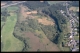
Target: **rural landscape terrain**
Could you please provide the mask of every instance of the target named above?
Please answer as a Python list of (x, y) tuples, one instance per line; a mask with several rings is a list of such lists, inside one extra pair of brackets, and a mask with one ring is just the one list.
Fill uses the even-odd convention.
[(79, 51), (79, 1), (35, 1), (37, 2), (33, 1), (1, 1), (1, 52), (21, 52), (36, 51), (36, 52), (43, 51)]

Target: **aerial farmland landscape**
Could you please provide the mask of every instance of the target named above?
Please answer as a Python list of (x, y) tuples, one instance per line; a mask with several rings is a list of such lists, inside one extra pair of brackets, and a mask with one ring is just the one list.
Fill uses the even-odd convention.
[(1, 1), (1, 52), (33, 52), (33, 51), (37, 52), (50, 51), (54, 52), (57, 51), (57, 52), (64, 51), (71, 51), (71, 52), (75, 51), (79, 51), (79, 1)]

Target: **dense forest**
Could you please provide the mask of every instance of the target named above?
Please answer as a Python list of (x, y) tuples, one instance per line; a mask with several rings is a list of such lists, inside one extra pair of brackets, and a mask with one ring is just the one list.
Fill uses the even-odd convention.
[[(4, 26), (8, 16), (10, 16), (10, 15), (7, 11), (7, 9), (3, 9), (1, 12), (1, 31), (3, 27)], [(3, 23), (2, 24), (2, 22), (3, 22)]]
[(79, 7), (79, 1), (73, 1), (68, 3), (71, 5), (77, 7)]
[[(27, 51), (27, 50), (29, 46), (26, 44), (28, 44), (26, 39), (28, 38), (24, 37), (26, 35), (22, 34), (25, 32), (29, 32), (29, 31), (34, 33), (36, 37), (36, 35), (37, 35), (35, 31), (36, 30), (41, 31), (45, 32), (44, 33), (47, 37), (48, 39), (49, 37), (49, 40), (53, 41), (53, 40), (57, 34), (57, 33), (56, 29), (57, 30), (56, 26), (47, 26), (40, 24), (35, 20), (31, 19), (27, 19), (21, 23), (17, 22), (13, 33), (14, 36), (24, 42), (25, 46), (22, 51)], [(38, 35), (42, 35), (44, 34), (40, 34)], [(28, 24), (25, 23), (28, 22)], [(41, 36), (38, 37), (41, 38)]]
[[(61, 44), (62, 43), (63, 35), (65, 34), (63, 33), (64, 29), (66, 29), (66, 27), (62, 26), (65, 25), (67, 23), (66, 18), (62, 14), (60, 14), (59, 10), (63, 9), (64, 11), (65, 7), (57, 4), (57, 5), (51, 5), (49, 8), (47, 8), (46, 9), (44, 8), (44, 9), (42, 9), (42, 11), (45, 14), (51, 17), (53, 20), (55, 20), (55, 23), (56, 25), (55, 26), (46, 26), (39, 23), (38, 23), (38, 21), (35, 20), (35, 19), (27, 19), (25, 21), (23, 21), (20, 23), (18, 22), (19, 21), (19, 16), (15, 27), (14, 28), (15, 28), (13, 34), (17, 38), (24, 42), (25, 45), (22, 51), (27, 51), (27, 48), (29, 48), (28, 43), (27, 43), (27, 40), (26, 40), (27, 38), (24, 36), (23, 32), (29, 32), (30, 31), (30, 32), (33, 32), (36, 35), (35, 30), (38, 30), (38, 31), (43, 31), (44, 33), (50, 41), (51, 40), (53, 43), (55, 43), (55, 44)], [(42, 6), (42, 7), (46, 5), (44, 5), (42, 4), (42, 5), (36, 5), (42, 2), (39, 2), (33, 5), (31, 4), (36, 3), (32, 1), (31, 3), (28, 2), (28, 3), (25, 4), (28, 4), (28, 8), (30, 6), (30, 9), (35, 9)], [(42, 34), (39, 34), (39, 35), (42, 35)], [(63, 7), (62, 9), (61, 7)], [(27, 22), (28, 24), (26, 24)], [(61, 7), (58, 6), (61, 6)], [(29, 4), (28, 3), (29, 3)]]
[(35, 1), (37, 2), (33, 1), (28, 1), (22, 4), (24, 4), (24, 5), (33, 10), (39, 8), (49, 6), (48, 2), (44, 1), (45, 2)]
[[(51, 41), (56, 44), (61, 44), (62, 43), (64, 32), (63, 34), (65, 28), (66, 29), (65, 25), (64, 27), (63, 25), (67, 24), (67, 20), (66, 17), (63, 16), (60, 12), (60, 10), (64, 10), (65, 11), (66, 10), (65, 6), (60, 5), (58, 4), (49, 6), (49, 5), (46, 1), (42, 2), (38, 1), (34, 2), (36, 1), (28, 1), (22, 4), (24, 5), (31, 9), (32, 10), (33, 10), (43, 7), (50, 6), (48, 8), (44, 8), (41, 10), (44, 15), (48, 15), (49, 16), (54, 20), (55, 20), (55, 26), (49, 26), (48, 24), (48, 26), (38, 23), (38, 21), (34, 19), (28, 19), (28, 18), (24, 20), (26, 21), (22, 21), (20, 24), (19, 19), (20, 19), (19, 15), (21, 14), (18, 14), (18, 16), (16, 24), (14, 28), (13, 35), (20, 40), (24, 42), (25, 46), (24, 44), (24, 47), (22, 51), (27, 51), (27, 48), (29, 48), (27, 41), (27, 39), (24, 34), (24, 32), (29, 32), (29, 31), (34, 33), (36, 36), (36, 31), (35, 33), (36, 30), (44, 32), (44, 33), (50, 41)], [(8, 14), (6, 10), (2, 12), (1, 11), (1, 16), (3, 16), (2, 19), (2, 21), (6, 21), (6, 17), (10, 15), (11, 14)], [(44, 35), (42, 34), (37, 34), (40, 35)], [(20, 13), (20, 12), (16, 12), (19, 13)], [(20, 11), (20, 9), (18, 10)]]
[(11, 16), (10, 15), (7, 11), (7, 9), (4, 9), (1, 13), (1, 17), (2, 15), (1, 20), (2, 21), (4, 21), (5, 22), (7, 18), (7, 16)]
[[(56, 36), (53, 40), (54, 43), (59, 44), (57, 43), (61, 42), (62, 36), (62, 34), (64, 30), (65, 28), (67, 28), (62, 26), (67, 23), (67, 22), (66, 18), (62, 15), (60, 14), (58, 10), (64, 9), (63, 10), (66, 8), (64, 6), (56, 5), (51, 5), (49, 8), (45, 9), (42, 10), (42, 12), (48, 15), (53, 19), (54, 19), (57, 26), (57, 32)], [(60, 7), (59, 8), (59, 6), (60, 6)], [(64, 8), (61, 8), (62, 7)], [(61, 38), (61, 39), (60, 40), (60, 38)], [(56, 41), (55, 42), (55, 40), (56, 40)]]
[(56, 22), (56, 23), (58, 26), (59, 31), (61, 32), (62, 31), (61, 28), (63, 27), (59, 27), (62, 25), (60, 24), (66, 24), (66, 18), (63, 18), (65, 17), (61, 15), (58, 10), (60, 10), (60, 8), (55, 6), (56, 5), (53, 5), (49, 7), (50, 8), (44, 9), (42, 11), (42, 12), (49, 15), (49, 17), (50, 15), (52, 19), (53, 18)]

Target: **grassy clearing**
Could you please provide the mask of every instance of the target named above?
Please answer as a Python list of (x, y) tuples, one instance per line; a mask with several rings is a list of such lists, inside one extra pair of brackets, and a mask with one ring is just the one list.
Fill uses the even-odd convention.
[(68, 27), (67, 32), (71, 32), (70, 22), (67, 22), (67, 29)]
[(43, 38), (45, 37), (45, 35), (42, 30), (38, 31), (39, 30), (35, 30), (36, 33), (39, 38), (41, 39), (40, 36)]
[[(64, 36), (68, 34), (66, 33), (70, 33), (71, 29), (70, 28), (70, 23), (68, 21), (67, 24), (62, 25), (66, 27), (66, 30), (65, 28), (62, 34), (63, 36), (61, 43), (58, 45), (62, 52), (63, 51), (70, 51), (70, 48), (68, 47), (62, 47), (62, 41), (65, 45), (66, 44), (68, 40), (67, 36), (66, 38)], [(66, 40), (63, 39), (65, 38)]]
[[(2, 41), (4, 45), (2, 52), (3, 51), (21, 51), (23, 46), (23, 43), (19, 40), (14, 37), (12, 33), (13, 33), (14, 27), (17, 20), (17, 15), (16, 14), (12, 16), (10, 16), (8, 17), (5, 25), (3, 28), (2, 32), (1, 33), (3, 37), (2, 36)], [(13, 19), (14, 19), (14, 21), (10, 20)]]
[(75, 40), (79, 40), (79, 37), (75, 35), (74, 38)]
[(45, 18), (39, 19), (38, 18), (38, 22), (44, 25), (53, 25), (55, 24), (51, 21), (48, 21), (47, 18), (43, 17)]
[(18, 7), (16, 6), (11, 6), (6, 9), (9, 11), (19, 10), (18, 9)]
[[(8, 16), (7, 19), (7, 20), (4, 27), (3, 28), (1, 32), (2, 38), (1, 39), (3, 44), (3, 48), (2, 51), (21, 51), (23, 48), (23, 42), (22, 42), (18, 39), (13, 36), (13, 32), (15, 24), (16, 24), (17, 18), (17, 14), (15, 12), (12, 16)], [(13, 7), (9, 7), (8, 10), (10, 11), (19, 9), (16, 7), (11, 6)], [(2, 22), (1, 21), (1, 23), (2, 23)]]

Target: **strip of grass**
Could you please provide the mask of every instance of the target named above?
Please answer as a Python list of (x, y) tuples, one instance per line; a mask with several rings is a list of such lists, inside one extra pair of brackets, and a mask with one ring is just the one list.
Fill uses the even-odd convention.
[(19, 10), (18, 9), (18, 7), (16, 6), (11, 6), (6, 9), (9, 11)]
[(9, 16), (7, 19), (5, 26), (4, 25), (2, 32), (1, 30), (2, 38), (3, 39), (1, 39), (3, 43), (3, 47), (2, 51), (21, 51), (23, 48), (23, 43), (18, 39), (13, 36), (13, 33), (14, 27), (16, 23), (17, 19), (17, 15), (15, 13), (13, 16)]

